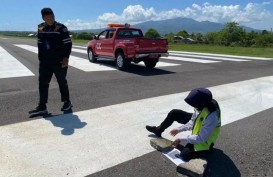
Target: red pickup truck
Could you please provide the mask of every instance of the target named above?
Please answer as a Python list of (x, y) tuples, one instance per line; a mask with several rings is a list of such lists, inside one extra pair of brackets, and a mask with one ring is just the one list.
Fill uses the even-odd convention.
[(87, 50), (89, 62), (96, 62), (100, 58), (105, 58), (115, 60), (117, 69), (123, 70), (132, 62), (138, 63), (142, 60), (147, 68), (154, 68), (159, 60), (160, 56), (168, 56), (168, 43), (167, 39), (152, 39), (144, 38), (142, 31), (139, 29), (130, 27), (128, 24), (125, 25), (109, 24), (107, 29), (103, 31), (92, 40), (88, 42)]

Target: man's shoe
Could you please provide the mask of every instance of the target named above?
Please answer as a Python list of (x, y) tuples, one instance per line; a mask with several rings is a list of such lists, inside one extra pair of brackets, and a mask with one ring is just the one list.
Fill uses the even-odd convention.
[(61, 111), (66, 111), (70, 110), (73, 106), (71, 102), (69, 101), (65, 101), (63, 107), (62, 105)]
[(33, 117), (46, 114), (48, 113), (46, 106), (47, 105), (40, 104), (33, 110), (29, 111), (30, 117)]
[(161, 132), (159, 131), (158, 130), (156, 126), (148, 126), (147, 124), (146, 128), (149, 132), (154, 133), (157, 137), (161, 137)]

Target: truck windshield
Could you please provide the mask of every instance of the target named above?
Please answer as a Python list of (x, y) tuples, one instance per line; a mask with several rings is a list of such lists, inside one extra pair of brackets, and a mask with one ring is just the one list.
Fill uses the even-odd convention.
[(120, 29), (117, 36), (119, 38), (130, 38), (143, 37), (142, 31), (141, 30), (131, 29)]

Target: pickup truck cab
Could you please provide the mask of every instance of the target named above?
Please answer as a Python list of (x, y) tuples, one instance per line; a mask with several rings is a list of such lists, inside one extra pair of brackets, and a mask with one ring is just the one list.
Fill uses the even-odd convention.
[(116, 66), (118, 70), (123, 70), (132, 62), (138, 63), (142, 60), (147, 68), (154, 68), (159, 60), (160, 56), (168, 56), (168, 43), (167, 39), (152, 39), (144, 38), (143, 34), (141, 30), (136, 28), (132, 28), (127, 24), (123, 25), (113, 24), (108, 24), (109, 28), (106, 29), (93, 38), (95, 39), (88, 42), (87, 48), (88, 58), (90, 62), (96, 62), (100, 58), (105, 58), (110, 59), (116, 62)]

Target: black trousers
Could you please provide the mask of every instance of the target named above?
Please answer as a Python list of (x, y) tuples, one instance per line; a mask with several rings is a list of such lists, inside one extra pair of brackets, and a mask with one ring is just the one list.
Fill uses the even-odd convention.
[(180, 156), (183, 160), (188, 161), (192, 159), (199, 158), (205, 158), (206, 154), (208, 154), (212, 152), (212, 148), (208, 150), (196, 151), (194, 150), (194, 146), (195, 145), (188, 143), (185, 147), (179, 144), (180, 145), (176, 148), (179, 149), (181, 151)]
[(69, 91), (67, 82), (66, 78), (67, 72), (67, 67), (65, 68), (61, 68), (61, 64), (60, 63), (52, 62), (48, 62), (40, 61), (39, 68), (39, 86), (40, 104), (46, 104), (48, 100), (48, 94), (49, 84), (51, 80), (53, 74), (54, 72), (55, 77), (56, 77), (61, 95), (61, 100), (62, 102), (66, 101), (70, 101), (69, 95)]
[(186, 124), (191, 118), (192, 117), (192, 113), (189, 113), (182, 110), (176, 109), (174, 109), (170, 111), (165, 119), (158, 128), (159, 131), (162, 132), (166, 129), (173, 124), (174, 120), (175, 121), (182, 124)]
[[(174, 109), (170, 111), (165, 119), (161, 124), (161, 125), (157, 127), (160, 132), (162, 132), (170, 126), (171, 126), (174, 121), (179, 122), (177, 123), (185, 124), (191, 119), (192, 115), (192, 113), (189, 113), (182, 110), (176, 109)], [(188, 161), (188, 160), (200, 157), (205, 154), (211, 151), (212, 150), (197, 151), (194, 150), (194, 145), (189, 143), (185, 146), (185, 147), (179, 144), (177, 147), (181, 152), (180, 156), (185, 160)], [(210, 148), (212, 149), (212, 147)]]

